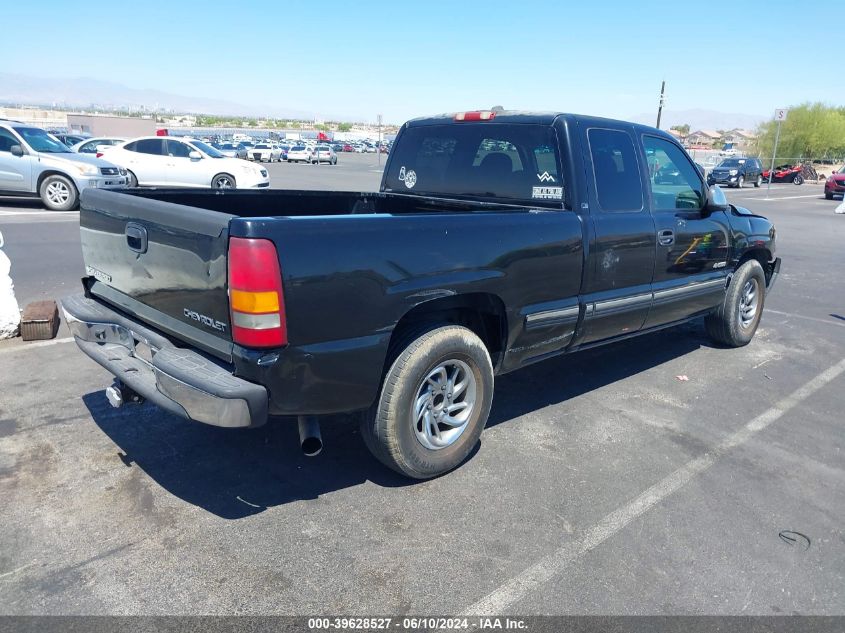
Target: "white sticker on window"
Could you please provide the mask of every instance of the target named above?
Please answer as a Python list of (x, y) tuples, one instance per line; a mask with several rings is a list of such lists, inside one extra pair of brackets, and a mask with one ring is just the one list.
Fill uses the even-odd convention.
[(400, 181), (404, 181), (406, 177), (406, 171), (405, 166), (402, 166), (399, 171), (398, 178)]
[(417, 177), (414, 170), (408, 170), (405, 175), (404, 180), (405, 186), (410, 189), (414, 187), (417, 181)]
[(563, 187), (532, 187), (532, 198), (535, 199), (562, 200), (563, 194)]
[(547, 171), (545, 171), (541, 174), (537, 174), (537, 176), (540, 182), (555, 182), (555, 178)]

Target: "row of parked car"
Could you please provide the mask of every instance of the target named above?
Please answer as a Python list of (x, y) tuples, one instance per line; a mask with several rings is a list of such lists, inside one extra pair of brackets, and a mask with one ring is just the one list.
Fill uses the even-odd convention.
[[(218, 188), (269, 188), (269, 174), (266, 168), (237, 158), (228, 157), (210, 145), (196, 139), (168, 136), (150, 136), (128, 139), (109, 137), (62, 139), (34, 125), (0, 118), (0, 195), (39, 196), (48, 209), (60, 211), (78, 208), (80, 191), (89, 187), (108, 189), (139, 186), (209, 187)], [(72, 148), (65, 144), (76, 140)]]

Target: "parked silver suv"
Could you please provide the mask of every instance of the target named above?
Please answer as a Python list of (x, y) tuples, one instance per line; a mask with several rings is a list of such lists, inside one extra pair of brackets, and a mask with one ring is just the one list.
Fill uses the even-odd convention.
[(0, 195), (29, 196), (39, 196), (48, 209), (62, 211), (76, 208), (79, 201), (79, 192), (86, 187), (113, 189), (125, 187), (127, 183), (126, 170), (89, 154), (77, 154), (44, 130), (32, 125), (0, 118)]

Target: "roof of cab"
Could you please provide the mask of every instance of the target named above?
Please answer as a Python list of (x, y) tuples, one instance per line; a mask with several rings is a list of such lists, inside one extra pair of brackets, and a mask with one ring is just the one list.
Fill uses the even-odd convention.
[[(533, 124), (552, 125), (558, 117), (565, 117), (569, 119), (587, 122), (592, 125), (624, 125), (670, 137), (667, 133), (647, 125), (628, 121), (554, 111), (542, 111), (538, 112), (507, 110), (494, 110), (495, 115), (493, 119), (482, 121), (475, 121), (459, 122), (454, 120), (457, 113), (445, 113), (437, 115), (412, 119), (405, 124), (411, 127), (452, 123), (464, 125), (469, 124), (478, 124), (483, 125), (491, 123)], [(478, 110), (483, 112), (488, 110)]]

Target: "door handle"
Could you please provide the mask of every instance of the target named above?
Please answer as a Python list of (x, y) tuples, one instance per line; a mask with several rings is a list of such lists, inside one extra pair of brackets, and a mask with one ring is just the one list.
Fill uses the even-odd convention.
[(674, 244), (674, 231), (666, 229), (668, 230), (662, 230), (658, 232), (658, 243), (661, 245), (668, 246)]

